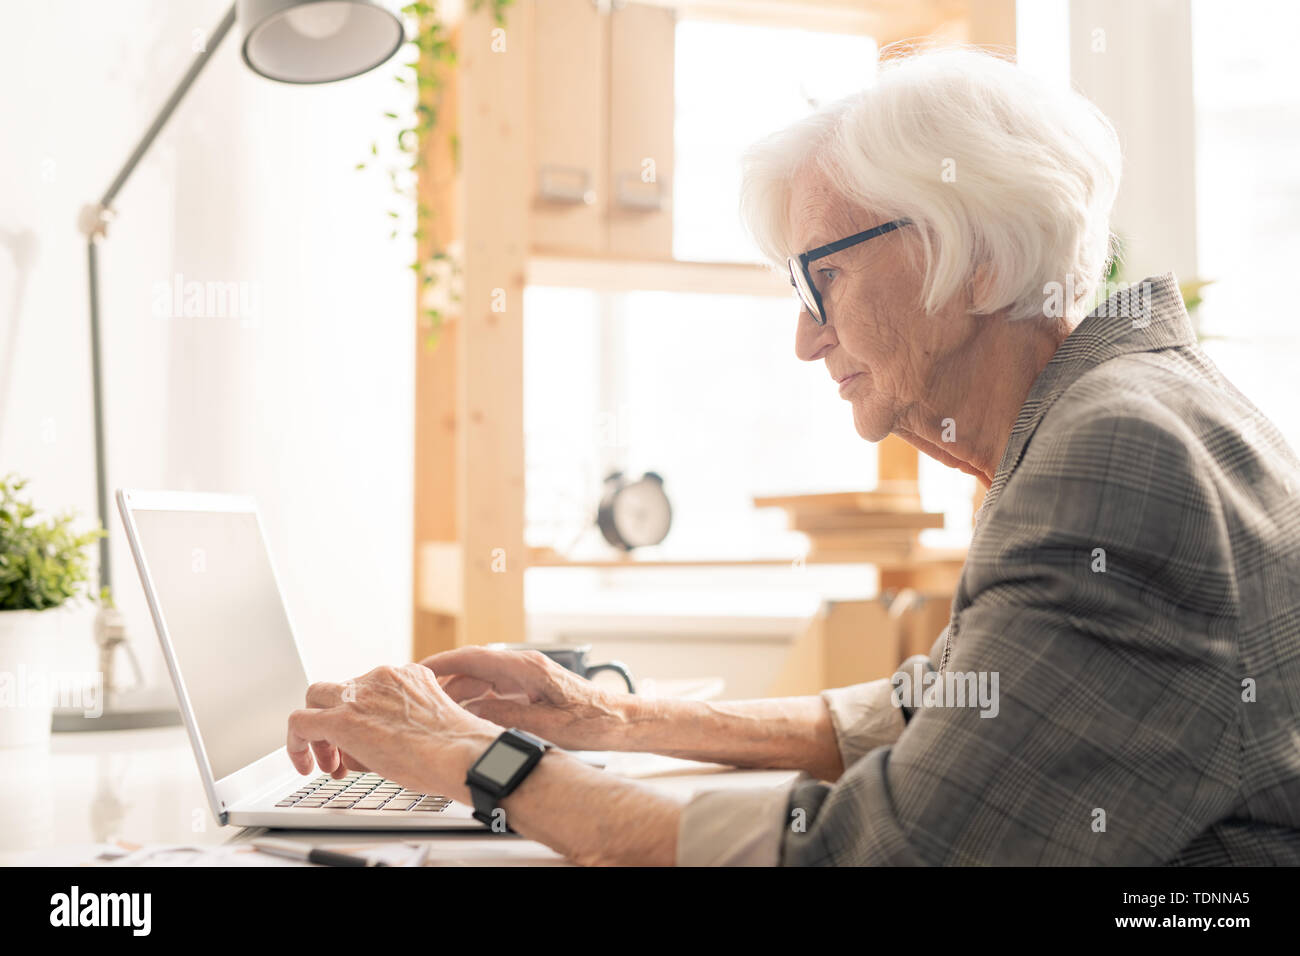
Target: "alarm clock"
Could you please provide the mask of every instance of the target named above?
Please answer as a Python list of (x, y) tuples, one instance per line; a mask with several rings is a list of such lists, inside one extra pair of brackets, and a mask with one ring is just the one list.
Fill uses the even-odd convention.
[(620, 472), (614, 472), (605, 479), (603, 496), (598, 510), (597, 524), (607, 542), (623, 551), (630, 551), (634, 548), (658, 544), (664, 540), (670, 528), (672, 513), (669, 500), (664, 490), (661, 476), (653, 472), (646, 472), (640, 479), (629, 480)]

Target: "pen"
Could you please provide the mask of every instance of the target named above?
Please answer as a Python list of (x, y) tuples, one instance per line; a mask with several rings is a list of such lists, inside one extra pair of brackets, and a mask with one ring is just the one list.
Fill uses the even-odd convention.
[(381, 862), (372, 862), (367, 858), (347, 853), (320, 848), (283, 839), (264, 838), (250, 841), (254, 848), (273, 855), (328, 866), (361, 867), (387, 865)]

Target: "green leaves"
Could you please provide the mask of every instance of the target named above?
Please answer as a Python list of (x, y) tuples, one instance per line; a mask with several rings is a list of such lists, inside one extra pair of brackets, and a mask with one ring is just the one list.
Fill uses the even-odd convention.
[[(1202, 290), (1217, 280), (1194, 277), (1179, 283), (1180, 294), (1200, 343), (1217, 337), (1202, 331), (1195, 311), (1203, 303)], [(1103, 287), (1099, 289), (1093, 306), (1101, 304), (1112, 291), (1126, 281), (1123, 266), (1125, 247), (1125, 240), (1120, 235), (1112, 235), (1111, 251), (1112, 255)]]
[[(446, 73), (457, 64), (457, 49), (453, 34), (438, 16), (437, 4), (425, 0), (403, 4), (400, 11), (413, 21), (411, 39), (402, 52), (410, 57), (404, 59), (394, 80), (402, 85), (414, 81), (416, 97), (414, 126), (408, 117), (391, 110), (384, 111), (385, 118), (401, 125), (395, 134), (396, 157), (379, 159), (378, 142), (370, 144), (371, 160), (356, 163), (357, 171), (386, 165), (392, 191), (398, 198), (416, 202), (415, 224), (406, 235), (413, 235), (420, 249), (430, 234), (429, 226), (435, 212), (419, 200), (418, 190), (409, 184), (412, 178), (398, 173), (420, 173), (426, 166), (427, 143), (438, 127)], [(443, 313), (433, 308), (424, 308), (420, 320), (426, 331), (426, 346), (435, 347), (444, 321)], [(515, 0), (471, 0), (470, 8), (474, 13), (488, 6), (495, 25), (505, 27), (506, 12)], [(436, 278), (426, 270), (425, 263), (450, 259), (446, 249), (432, 248), (425, 262), (410, 263), (425, 289), (435, 284)], [(461, 162), (460, 140), (454, 129), (445, 138), (454, 169), (459, 173)], [(399, 214), (389, 209), (390, 238), (395, 239), (404, 231)], [(451, 295), (450, 301), (459, 303), (459, 296)]]
[(98, 529), (83, 533), (72, 530), (73, 514), (67, 513), (42, 520), (34, 520), (37, 511), (31, 503), (18, 497), (27, 482), (11, 476), (0, 480), (0, 610), (41, 610), (56, 607), (83, 593), (89, 570), (89, 548), (105, 533)]
[[(514, 0), (491, 0), (492, 4), (492, 13), (494, 21), (498, 26), (504, 26), (505, 22), (505, 11), (511, 4)], [(471, 9), (476, 12), (484, 5), (485, 0), (474, 0)]]

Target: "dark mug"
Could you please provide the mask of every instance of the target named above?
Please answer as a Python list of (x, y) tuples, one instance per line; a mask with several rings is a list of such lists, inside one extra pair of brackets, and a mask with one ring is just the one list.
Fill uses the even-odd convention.
[(550, 658), (560, 665), (581, 677), (588, 679), (594, 674), (604, 671), (612, 671), (620, 675), (626, 684), (629, 693), (636, 693), (634, 681), (627, 667), (619, 661), (611, 661), (607, 663), (589, 664), (586, 659), (591, 649), (591, 644), (495, 643), (487, 645), (491, 649), (514, 650), (536, 650)]

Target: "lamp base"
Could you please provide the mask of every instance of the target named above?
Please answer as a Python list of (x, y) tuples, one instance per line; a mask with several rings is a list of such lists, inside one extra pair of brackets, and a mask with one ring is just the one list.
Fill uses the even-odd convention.
[(102, 708), (68, 707), (56, 707), (53, 712), (52, 729), (53, 733), (69, 733), (156, 728), (174, 726), (181, 724), (181, 716), (171, 693), (145, 690), (112, 694)]
[(53, 716), (51, 730), (55, 733), (70, 733), (140, 729), (175, 726), (181, 723), (180, 711), (173, 710), (134, 710), (106, 711), (98, 717), (90, 717), (79, 711), (56, 711)]

